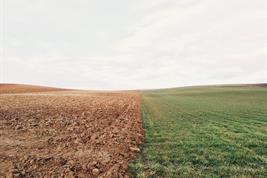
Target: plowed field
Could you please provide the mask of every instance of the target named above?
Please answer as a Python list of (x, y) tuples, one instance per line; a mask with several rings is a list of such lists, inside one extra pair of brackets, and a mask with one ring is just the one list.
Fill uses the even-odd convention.
[(107, 93), (94, 93), (74, 91), (55, 91), (52, 92), (8, 94), (0, 93), (0, 177), (50, 177), (54, 176), (63, 177), (128, 177), (127, 172), (128, 161), (134, 157), (139, 150), (137, 146), (143, 141), (143, 132), (140, 117), (140, 97), (137, 92)]

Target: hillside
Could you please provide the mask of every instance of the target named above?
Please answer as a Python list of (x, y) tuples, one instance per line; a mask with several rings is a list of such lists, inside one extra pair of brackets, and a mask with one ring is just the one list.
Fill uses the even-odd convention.
[(56, 88), (50, 87), (40, 86), (32, 85), (16, 84), (8, 84), (0, 83), (0, 94), (7, 93), (23, 93), (40, 92), (56, 91), (60, 91), (67, 90), (67, 89)]

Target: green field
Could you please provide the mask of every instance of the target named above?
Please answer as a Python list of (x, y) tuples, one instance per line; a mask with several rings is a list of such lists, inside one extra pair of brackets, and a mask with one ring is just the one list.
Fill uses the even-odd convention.
[(141, 110), (145, 133), (145, 140), (136, 159), (130, 163), (129, 170), (133, 177), (267, 177), (267, 88), (262, 87), (234, 86), (210, 86), (208, 87), (193, 87), (173, 89), (146, 91), (142, 92), (142, 106)]

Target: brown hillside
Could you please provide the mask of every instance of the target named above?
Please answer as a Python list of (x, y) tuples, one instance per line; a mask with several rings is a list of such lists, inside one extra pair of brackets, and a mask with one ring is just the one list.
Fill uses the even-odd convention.
[(54, 88), (52, 87), (36, 86), (32, 85), (16, 84), (0, 84), (0, 94), (7, 93), (25, 93), (40, 92), (57, 91), (62, 91), (67, 89)]

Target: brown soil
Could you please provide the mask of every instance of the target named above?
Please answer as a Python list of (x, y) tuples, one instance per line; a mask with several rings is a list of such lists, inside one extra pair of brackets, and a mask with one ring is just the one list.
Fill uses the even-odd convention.
[(137, 92), (111, 93), (67, 92), (58, 92), (22, 94), (0, 94), (0, 177), (110, 177), (127, 177), (127, 164), (129, 160), (134, 158), (135, 154), (140, 150), (136, 147), (143, 141), (143, 132), (140, 117), (140, 97)]
[(23, 93), (36, 92), (40, 92), (57, 91), (62, 91), (67, 89), (55, 88), (51, 87), (37, 86), (30, 85), (16, 84), (1, 84), (0, 82), (0, 94), (7, 93)]

